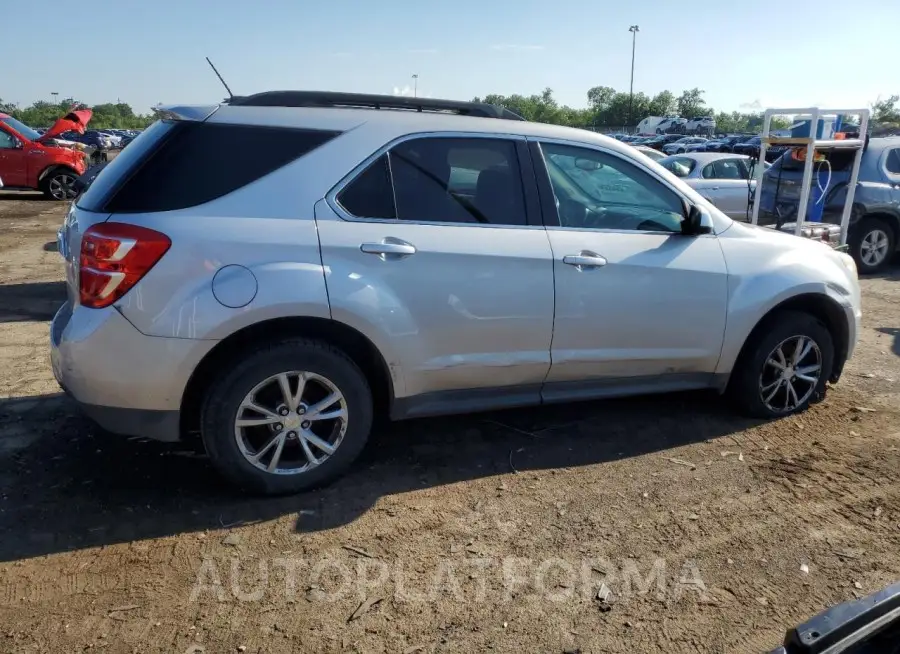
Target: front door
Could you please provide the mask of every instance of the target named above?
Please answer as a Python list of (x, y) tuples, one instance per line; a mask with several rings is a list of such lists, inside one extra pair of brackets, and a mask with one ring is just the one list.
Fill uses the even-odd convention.
[(718, 360), (724, 334), (727, 297), (727, 270), (716, 235), (681, 235), (683, 212), (681, 197), (655, 174), (615, 153), (546, 141), (533, 150), (539, 175), (547, 175), (552, 192), (558, 214), (550, 219), (559, 225), (547, 227), (554, 258), (556, 306), (551, 365), (545, 397), (551, 397), (554, 383), (582, 384), (591, 395), (599, 387), (641, 389), (707, 386)]
[(0, 127), (0, 179), (6, 187), (21, 187), (27, 185), (27, 164), (25, 152), (19, 139)]
[[(529, 190), (534, 201), (526, 202), (522, 179), (523, 165), (531, 175), (531, 162), (523, 139), (434, 137), (407, 139), (383, 153), (315, 208), (332, 316), (364, 333), (382, 352), (391, 371), (396, 397), (429, 402), (427, 413), (473, 407), (490, 404), (538, 402), (540, 385), (549, 371), (554, 299), (552, 254), (546, 232), (541, 225), (533, 187)], [(411, 407), (406, 415), (418, 413)]]

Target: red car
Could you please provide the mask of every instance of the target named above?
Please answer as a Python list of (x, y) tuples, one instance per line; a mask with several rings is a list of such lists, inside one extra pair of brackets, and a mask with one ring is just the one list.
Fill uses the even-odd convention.
[(86, 154), (75, 148), (59, 144), (54, 140), (54, 136), (70, 129), (82, 131), (90, 117), (90, 111), (77, 111), (68, 114), (42, 135), (9, 115), (0, 112), (0, 178), (4, 187), (39, 190), (49, 197), (58, 200), (69, 200), (75, 197), (75, 180), (87, 170)]

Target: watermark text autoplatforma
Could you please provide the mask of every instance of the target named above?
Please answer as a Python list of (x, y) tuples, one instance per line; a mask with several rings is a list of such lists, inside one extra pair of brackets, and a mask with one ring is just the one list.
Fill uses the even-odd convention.
[(336, 602), (352, 596), (361, 600), (371, 596), (391, 597), (400, 602), (432, 602), (448, 600), (462, 602), (507, 602), (525, 597), (540, 601), (563, 602), (581, 599), (620, 602), (636, 597), (648, 597), (665, 602), (675, 602), (692, 593), (699, 601), (710, 601), (707, 588), (694, 561), (687, 560), (676, 563), (661, 557), (651, 560), (592, 558), (574, 560), (558, 557), (535, 559), (520, 557), (447, 557), (426, 565), (364, 557), (349, 561), (335, 557), (323, 557), (316, 560), (292, 557), (266, 558), (232, 557), (228, 559), (203, 558), (190, 593), (190, 601), (210, 598), (220, 601), (250, 602), (275, 599), (292, 600), (302, 596), (311, 601)]

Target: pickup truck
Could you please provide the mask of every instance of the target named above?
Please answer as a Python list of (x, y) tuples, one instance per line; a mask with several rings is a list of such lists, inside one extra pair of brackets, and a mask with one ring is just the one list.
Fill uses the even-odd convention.
[(0, 113), (0, 175), (6, 188), (39, 190), (54, 200), (71, 200), (76, 196), (75, 180), (85, 172), (87, 165), (86, 154), (79, 148), (59, 143), (53, 137), (73, 127), (83, 129), (86, 122), (84, 114), (89, 121), (90, 111), (79, 111), (68, 114), (42, 135), (8, 114)]

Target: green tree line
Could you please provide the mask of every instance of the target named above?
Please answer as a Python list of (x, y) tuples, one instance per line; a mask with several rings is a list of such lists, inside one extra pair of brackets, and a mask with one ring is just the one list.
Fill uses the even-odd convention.
[[(705, 91), (695, 88), (683, 91), (678, 97), (666, 89), (651, 97), (642, 92), (636, 92), (631, 99), (629, 92), (621, 92), (606, 86), (596, 86), (587, 91), (588, 107), (574, 108), (559, 104), (554, 98), (552, 89), (546, 88), (542, 93), (528, 96), (491, 94), (474, 100), (504, 106), (529, 120), (597, 130), (614, 129), (636, 125), (643, 117), (674, 115), (690, 118), (702, 116), (713, 116), (716, 121), (716, 132), (747, 133), (758, 132), (763, 126), (763, 112), (732, 112), (716, 111), (707, 105), (704, 98)], [(900, 96), (893, 95), (872, 105), (872, 120), (874, 124), (900, 126)], [(790, 125), (787, 119), (775, 117), (772, 124), (774, 129), (781, 129)]]

